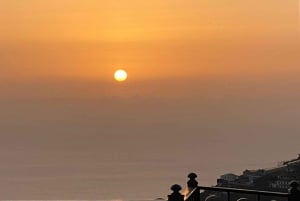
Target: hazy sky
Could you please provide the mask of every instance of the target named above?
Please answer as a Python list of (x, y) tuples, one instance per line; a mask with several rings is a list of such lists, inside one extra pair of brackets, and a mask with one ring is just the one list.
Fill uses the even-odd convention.
[[(169, 186), (175, 183), (185, 184), (187, 172), (194, 171), (200, 174), (200, 184), (213, 185), (219, 175), (229, 172), (240, 173), (245, 169), (275, 166), (277, 161), (292, 159), (299, 153), (300, 84), (299, 33), (299, 5), (297, 0), (254, 0), (250, 1), (230, 0), (150, 0), (0, 0), (0, 199), (133, 199), (165, 197), (169, 192)], [(113, 79), (113, 73), (118, 67), (128, 70), (129, 80), (123, 83), (116, 83)]]

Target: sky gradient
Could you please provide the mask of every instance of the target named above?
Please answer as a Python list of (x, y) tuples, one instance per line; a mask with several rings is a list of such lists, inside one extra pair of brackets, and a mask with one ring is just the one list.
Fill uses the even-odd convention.
[[(175, 183), (185, 184), (187, 172), (194, 171), (199, 173), (201, 185), (215, 185), (217, 176), (229, 172), (240, 173), (245, 169), (270, 167), (281, 161), (296, 157), (299, 152), (300, 85), (299, 32), (299, 1), (273, 0), (258, 1), (218, 0), (203, 1), (195, 0), (154, 0), (148, 1), (132, 0), (0, 0), (0, 171), (0, 199), (143, 199), (163, 197), (169, 193), (169, 186)], [(128, 71), (128, 81), (119, 84), (113, 80), (113, 73), (119, 67)]]

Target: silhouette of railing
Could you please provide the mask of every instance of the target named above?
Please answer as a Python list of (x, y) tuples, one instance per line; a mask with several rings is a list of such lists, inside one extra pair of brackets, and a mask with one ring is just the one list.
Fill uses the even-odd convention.
[(198, 186), (198, 182), (196, 180), (197, 175), (194, 173), (188, 174), (189, 180), (187, 184), (188, 193), (186, 195), (182, 195), (180, 192), (182, 188), (180, 185), (176, 184), (171, 187), (171, 190), (174, 192), (168, 196), (168, 201), (276, 201), (300, 201), (300, 195), (299, 184), (294, 181), (290, 183), (290, 188), (288, 193), (276, 192), (263, 191), (240, 189), (232, 188), (214, 187), (210, 187)]

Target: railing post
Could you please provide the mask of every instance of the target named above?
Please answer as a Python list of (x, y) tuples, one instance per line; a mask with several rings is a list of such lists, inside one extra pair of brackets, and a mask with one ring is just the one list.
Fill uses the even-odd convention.
[(188, 190), (192, 190), (198, 187), (198, 182), (196, 180), (197, 176), (198, 175), (194, 173), (190, 173), (188, 176), (189, 180), (187, 183), (188, 188), (190, 189)]
[(289, 196), (288, 199), (290, 201), (298, 201), (300, 200), (300, 196), (299, 183), (295, 181), (294, 181), (290, 182)]
[(173, 192), (172, 194), (168, 195), (168, 201), (184, 201), (184, 197), (180, 192), (181, 188), (182, 189), (180, 185), (176, 184), (172, 186), (171, 189)]
[(190, 173), (188, 176), (189, 180), (188, 179), (187, 185), (189, 193), (193, 192), (192, 196), (191, 194), (188, 200), (185, 201), (200, 201), (200, 189), (198, 187), (198, 182), (196, 180), (197, 176), (198, 175), (194, 173)]

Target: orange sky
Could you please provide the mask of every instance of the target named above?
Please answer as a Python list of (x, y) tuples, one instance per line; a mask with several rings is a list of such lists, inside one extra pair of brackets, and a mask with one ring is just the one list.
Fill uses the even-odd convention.
[[(2, 76), (40, 76), (93, 77), (99, 79), (110, 79), (113, 71), (119, 67), (128, 69), (131, 77), (135, 79), (149, 79), (174, 76), (186, 76), (214, 74), (250, 73), (268, 69), (267, 65), (261, 66), (253, 61), (258, 60), (261, 55), (268, 64), (270, 59), (276, 57), (281, 63), (295, 58), (295, 50), (285, 43), (294, 44), (296, 40), (297, 30), (297, 1), (272, 0), (247, 2), (232, 0), (205, 1), (191, 0), (187, 1), (175, 0), (155, 0), (151, 1), (127, 0), (112, 1), (96, 0), (28, 0), (24, 1), (14, 0), (0, 0), (0, 21), (2, 29), (0, 36), (2, 60), (0, 60)], [(281, 53), (279, 58), (274, 55), (279, 53), (273, 50), (280, 49)], [(295, 68), (291, 65), (288, 69)]]
[(110, 42), (131, 41), (159, 40), (187, 38), (194, 39), (222, 34), (226, 37), (239, 37), (241, 33), (248, 34), (278, 35), (294, 31), (296, 28), (297, 12), (297, 0), (286, 2), (279, 0), (253, 1), (246, 3), (234, 0), (220, 1), (201, 1), (191, 0), (184, 2), (180, 0), (166, 0), (164, 1), (154, 0), (150, 2), (134, 0), (106, 1), (86, 0), (88, 1), (76, 0), (47, 0), (42, 2), (37, 0), (16, 1), (18, 0), (1, 0), (1, 20), (6, 30), (7, 37), (11, 39), (39, 40), (54, 41), (59, 40), (74, 41), (74, 40)]

